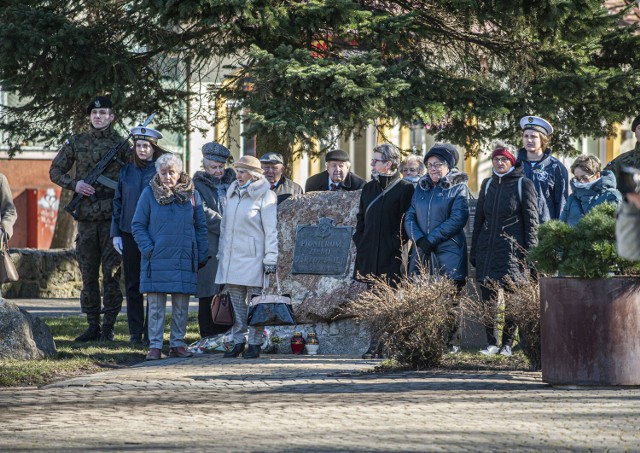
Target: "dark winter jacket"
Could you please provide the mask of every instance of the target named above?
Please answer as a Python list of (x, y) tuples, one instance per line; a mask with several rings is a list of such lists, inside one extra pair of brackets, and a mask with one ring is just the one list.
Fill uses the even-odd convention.
[(280, 204), (280, 203), (293, 195), (299, 195), (303, 194), (303, 190), (301, 186), (289, 179), (284, 176), (282, 176), (273, 190), (274, 190), (277, 196), (277, 203)]
[[(398, 171), (392, 176), (381, 176), (367, 183), (362, 190), (357, 217), (356, 231), (353, 237), (357, 252), (354, 273), (354, 279), (359, 273), (362, 277), (371, 274), (377, 276), (387, 275), (388, 280), (394, 280), (400, 275), (401, 265), (401, 244), (406, 241), (406, 236), (402, 234), (404, 216), (410, 205), (414, 191), (414, 187), (412, 183), (400, 179), (400, 175)], [(398, 179), (398, 183), (374, 203), (372, 202), (385, 188)]]
[(113, 213), (110, 233), (111, 237), (121, 237), (123, 232), (131, 234), (131, 222), (137, 206), (138, 201), (143, 190), (148, 187), (151, 180), (156, 173), (155, 162), (146, 162), (144, 167), (140, 168), (132, 163), (126, 165), (120, 172), (113, 202)]
[(613, 172), (617, 182), (617, 189), (620, 190), (620, 172), (623, 167), (630, 167), (640, 169), (640, 141), (637, 141), (633, 150), (628, 151), (623, 153), (607, 164), (604, 170), (609, 170)]
[(552, 219), (558, 219), (566, 202), (568, 195), (569, 174), (565, 166), (557, 159), (551, 155), (552, 151), (547, 148), (538, 162), (531, 162), (527, 160), (527, 151), (523, 148), (518, 153), (518, 160), (522, 162), (525, 176), (529, 179), (533, 181), (537, 194), (538, 200), (538, 217), (540, 224)]
[[(326, 191), (330, 189), (328, 181), (329, 181), (329, 174), (326, 170), (308, 178), (305, 185), (305, 192), (318, 191)], [(351, 191), (362, 189), (366, 183), (366, 180), (357, 175), (352, 172), (349, 172), (340, 186), (338, 190)]]
[[(132, 233), (142, 255), (141, 265), (140, 292), (196, 294), (197, 288), (197, 264), (206, 262), (208, 254), (207, 229), (201, 197), (193, 188), (191, 183), (191, 189), (184, 192), (185, 197), (175, 197), (167, 204), (159, 204), (152, 186), (145, 188), (141, 196), (132, 223)], [(190, 183), (191, 178), (183, 173), (181, 180), (188, 178)]]
[(222, 178), (215, 178), (203, 171), (199, 171), (194, 174), (193, 180), (195, 188), (202, 198), (203, 202), (203, 207), (207, 226), (208, 254), (210, 258), (205, 267), (198, 271), (198, 276), (197, 297), (209, 297), (217, 293), (219, 286), (215, 283), (215, 279), (218, 263), (216, 256), (218, 252), (221, 220), (226, 202), (226, 193), (230, 185), (236, 178), (236, 172), (231, 168), (227, 168)]
[(617, 205), (622, 202), (622, 197), (620, 193), (616, 188), (616, 180), (614, 174), (610, 171), (606, 170), (602, 170), (600, 178), (594, 182), (590, 188), (576, 188), (573, 179), (571, 183), (572, 194), (570, 195), (560, 216), (560, 220), (572, 226), (576, 225), (581, 217), (600, 204), (607, 202), (611, 202)]
[[(419, 181), (412, 199), (411, 206), (406, 214), (405, 228), (409, 238), (415, 243), (423, 237), (435, 248), (430, 257), (431, 271), (446, 275), (455, 280), (464, 280), (467, 276), (467, 247), (464, 229), (469, 217), (469, 191), (467, 186), (468, 175), (454, 169), (434, 185), (429, 175), (423, 176)], [(410, 273), (417, 272), (418, 259), (423, 252), (414, 247), (410, 268)]]
[[(538, 212), (536, 191), (532, 181), (523, 177), (522, 163), (518, 162), (511, 172), (501, 177), (495, 175), (483, 181), (479, 194), (473, 231), (470, 263), (475, 266), (478, 283), (488, 279), (499, 281), (508, 275), (517, 280), (522, 273), (521, 264), (524, 254), (522, 249), (527, 250), (537, 243)], [(521, 179), (521, 195), (517, 188)], [(490, 180), (490, 186), (486, 187)]]
[[(91, 126), (85, 131), (69, 138), (58, 151), (56, 156), (52, 161), (49, 173), (51, 181), (64, 188), (74, 192), (78, 181), (86, 179), (104, 156), (113, 148), (123, 143), (124, 139), (113, 129), (113, 123), (103, 130), (97, 130)], [(77, 209), (78, 220), (92, 222), (103, 221), (112, 222), (114, 189), (97, 182), (94, 186), (96, 192), (93, 198), (83, 197)], [(129, 146), (121, 146), (116, 160), (112, 161), (101, 175), (116, 182), (121, 168), (120, 162), (129, 163)], [(75, 173), (70, 172), (75, 164)]]

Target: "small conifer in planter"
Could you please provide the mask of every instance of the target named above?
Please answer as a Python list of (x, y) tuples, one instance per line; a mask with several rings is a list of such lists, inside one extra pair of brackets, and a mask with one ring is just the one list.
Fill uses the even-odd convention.
[(539, 227), (539, 244), (530, 250), (528, 256), (536, 265), (537, 269), (543, 273), (551, 275), (556, 274), (588, 279), (599, 278), (606, 278), (616, 275), (640, 275), (640, 263), (636, 263), (620, 258), (616, 252), (615, 217), (616, 206), (611, 203), (603, 203), (582, 217), (575, 227), (571, 227), (565, 223), (558, 220), (549, 221)]

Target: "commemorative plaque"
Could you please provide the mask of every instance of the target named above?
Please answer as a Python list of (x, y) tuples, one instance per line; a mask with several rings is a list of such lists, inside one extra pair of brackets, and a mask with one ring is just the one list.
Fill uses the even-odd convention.
[(320, 218), (318, 225), (297, 225), (291, 274), (300, 274), (341, 275), (347, 271), (349, 252), (353, 227), (349, 226), (334, 226), (331, 218)]

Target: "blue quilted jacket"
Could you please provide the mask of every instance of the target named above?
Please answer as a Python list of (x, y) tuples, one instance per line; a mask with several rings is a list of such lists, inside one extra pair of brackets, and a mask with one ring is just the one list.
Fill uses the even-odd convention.
[(190, 199), (182, 205), (175, 201), (166, 205), (161, 205), (156, 201), (151, 187), (147, 187), (142, 193), (132, 221), (132, 233), (142, 255), (140, 283), (140, 292), (196, 294), (198, 262), (203, 263), (207, 260), (208, 247), (207, 238), (207, 227), (201, 197), (195, 192), (195, 208)]

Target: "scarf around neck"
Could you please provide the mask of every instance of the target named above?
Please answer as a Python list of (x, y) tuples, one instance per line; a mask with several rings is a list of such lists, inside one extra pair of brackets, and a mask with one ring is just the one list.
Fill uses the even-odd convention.
[(175, 201), (179, 204), (183, 204), (191, 200), (194, 194), (194, 186), (191, 178), (187, 173), (182, 172), (179, 177), (177, 184), (172, 188), (168, 188), (161, 182), (159, 174), (156, 174), (151, 181), (151, 185), (154, 196), (157, 202), (161, 205), (168, 205)]

